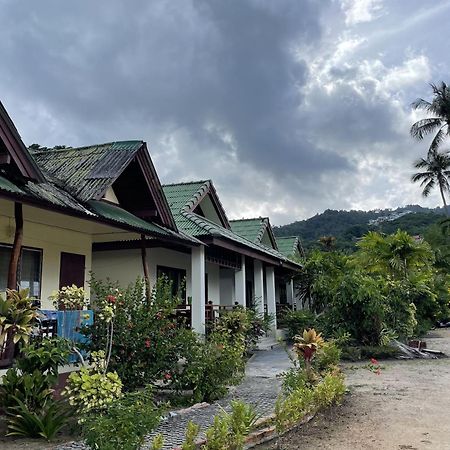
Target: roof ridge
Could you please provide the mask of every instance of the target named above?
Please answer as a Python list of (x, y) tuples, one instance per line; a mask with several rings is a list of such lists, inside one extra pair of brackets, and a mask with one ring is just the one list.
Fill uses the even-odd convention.
[(211, 182), (211, 179), (206, 179), (202, 180), (192, 181), (184, 182), (180, 182), (174, 183), (162, 184), (163, 187), (176, 186), (182, 185), (197, 184), (204, 184), (208, 182)]
[(120, 141), (115, 141), (107, 142), (99, 144), (94, 144), (77, 147), (53, 148), (48, 148), (44, 150), (39, 150), (27, 149), (34, 155), (43, 154), (51, 152), (60, 152), (77, 150), (77, 151), (89, 149), (95, 147), (101, 147), (110, 146), (115, 144), (132, 143), (137, 143), (139, 142), (143, 144), (145, 142), (142, 140), (124, 140)]
[(251, 218), (233, 219), (229, 220), (231, 222), (249, 221), (260, 220), (269, 219), (269, 217), (265, 216), (261, 216), (257, 217)]

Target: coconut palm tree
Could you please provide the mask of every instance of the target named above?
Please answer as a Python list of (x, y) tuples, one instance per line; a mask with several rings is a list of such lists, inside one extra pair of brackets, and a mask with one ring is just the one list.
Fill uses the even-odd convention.
[(423, 110), (432, 116), (427, 118), (422, 119), (413, 124), (410, 130), (411, 135), (419, 141), (423, 140), (426, 135), (435, 134), (429, 148), (428, 155), (437, 150), (440, 145), (446, 137), (450, 136), (450, 89), (443, 81), (438, 85), (432, 84), (430, 85), (433, 91), (433, 100), (430, 102), (420, 98), (411, 104), (413, 108)]
[(425, 169), (422, 171), (414, 174), (411, 179), (414, 182), (420, 182), (423, 188), (422, 195), (427, 198), (431, 192), (435, 187), (439, 187), (440, 192), (443, 202), (445, 211), (447, 216), (449, 215), (448, 208), (446, 201), (445, 194), (450, 192), (450, 187), (448, 178), (450, 175), (450, 159), (449, 152), (442, 152), (434, 151), (428, 154), (427, 158), (421, 158), (415, 162), (414, 167), (417, 169)]

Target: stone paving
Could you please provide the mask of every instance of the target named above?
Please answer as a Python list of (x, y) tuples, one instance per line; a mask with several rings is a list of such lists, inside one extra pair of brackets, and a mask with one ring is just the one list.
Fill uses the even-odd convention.
[[(203, 437), (206, 429), (212, 424), (214, 416), (222, 411), (222, 409), (229, 410), (230, 400), (240, 399), (255, 406), (258, 413), (263, 416), (273, 413), (275, 402), (281, 387), (281, 381), (277, 378), (278, 374), (288, 369), (292, 365), (284, 349), (279, 347), (270, 350), (257, 351), (247, 364), (245, 378), (239, 386), (232, 388), (225, 398), (213, 404), (195, 408), (191, 408), (179, 414), (172, 415), (162, 422), (159, 426), (146, 440), (143, 449), (149, 449), (152, 438), (158, 433), (162, 433), (165, 441), (164, 449), (169, 450), (182, 444), (186, 427), (190, 420), (201, 426), (201, 433), (199, 437)], [(88, 448), (81, 443), (71, 443), (58, 447), (58, 450), (85, 449)]]

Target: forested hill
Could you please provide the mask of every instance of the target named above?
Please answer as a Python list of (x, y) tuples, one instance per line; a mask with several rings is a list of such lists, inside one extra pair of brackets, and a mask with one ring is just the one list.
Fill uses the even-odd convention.
[(386, 233), (392, 233), (400, 229), (404, 230), (413, 235), (423, 235), (427, 228), (442, 218), (443, 208), (430, 209), (415, 205), (410, 205), (392, 210), (388, 209), (384, 210), (360, 211), (329, 210), (305, 220), (274, 228), (275, 236), (299, 236), (305, 249), (310, 249), (319, 246), (318, 239), (323, 236), (334, 236), (336, 240), (336, 247), (343, 250), (352, 250), (357, 239), (362, 236), (370, 230), (380, 231)]

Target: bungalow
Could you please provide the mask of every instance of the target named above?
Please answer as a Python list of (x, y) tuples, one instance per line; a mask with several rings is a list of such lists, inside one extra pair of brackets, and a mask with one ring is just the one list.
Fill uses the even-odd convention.
[[(178, 233), (143, 142), (114, 143), (92, 149), (91, 156), (95, 163), (88, 169), (83, 161), (71, 167), (70, 160), (73, 150), (43, 151), (31, 155), (23, 143), (13, 123), (0, 102), (0, 291), (10, 288), (27, 288), (43, 309), (52, 309), (52, 304), (48, 298), (54, 290), (66, 285), (74, 284), (84, 287), (89, 295), (89, 274), (92, 269), (92, 248), (97, 242), (116, 241), (132, 236), (142, 241), (149, 240), (187, 246), (194, 244), (193, 239)], [(114, 201), (119, 197), (125, 207), (121, 207)]]
[[(292, 242), (292, 248), (289, 248), (292, 238), (288, 242), (283, 238), (277, 238), (275, 237), (268, 217), (255, 218), (235, 220), (230, 221), (233, 232), (251, 241), (277, 251), (293, 263), (298, 255), (295, 249), (295, 243), (300, 246), (300, 241)], [(293, 277), (297, 271), (288, 270), (283, 266), (276, 268), (275, 275), (276, 302), (281, 308), (285, 305), (289, 305), (292, 308), (296, 306)], [(297, 269), (301, 266), (297, 265)]]

